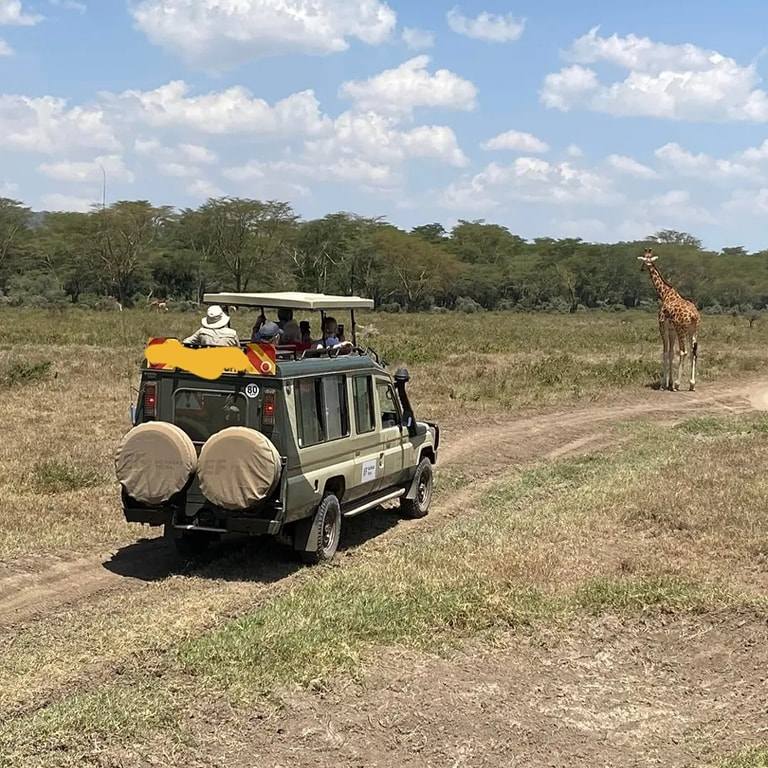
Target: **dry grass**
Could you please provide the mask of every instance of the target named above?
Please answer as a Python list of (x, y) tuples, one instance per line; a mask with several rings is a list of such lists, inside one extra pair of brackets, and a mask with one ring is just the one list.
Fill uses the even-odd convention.
[[(299, 572), (275, 590), (245, 552), (190, 576), (172, 575), (135, 592), (106, 598), (19, 629), (7, 636), (0, 676), (0, 765), (88, 765), (135, 764), (153, 733), (184, 755), (185, 716), (198, 715), (214, 700), (227, 702), (296, 683), (318, 686), (345, 670), (357, 675), (376, 648), (388, 645), (428, 648), (451, 645), (473, 635), (536, 622), (566, 622), (583, 613), (709, 610), (715, 606), (755, 606), (768, 585), (768, 526), (765, 520), (768, 484), (761, 471), (768, 457), (768, 425), (760, 418), (733, 420), (696, 418), (673, 430), (634, 427), (631, 448), (620, 454), (558, 464), (504, 480), (486, 499), (466, 504), (465, 515), (420, 535), (360, 550), (342, 567)], [(123, 524), (111, 468), (114, 446), (128, 426), (128, 410), (142, 346), (148, 336), (187, 332), (196, 322), (195, 315), (103, 314), (16, 311), (0, 350), (0, 375), (5, 375), (0, 430), (0, 558), (91, 550), (137, 539), (140, 529)], [(393, 366), (407, 362), (420, 415), (442, 419), (451, 434), (473, 420), (514, 408), (569, 403), (643, 391), (655, 378), (658, 353), (654, 318), (649, 315), (596, 313), (574, 317), (512, 314), (366, 317), (380, 332), (371, 339)], [(762, 370), (768, 362), (768, 329), (730, 318), (708, 318), (702, 338), (703, 382)], [(760, 766), (756, 755), (740, 757), (732, 766)], [(444, 495), (457, 484), (442, 476)]]
[[(13, 315), (0, 346), (0, 378), (4, 405), (0, 418), (0, 558), (12, 558), (31, 553), (88, 550), (135, 538), (136, 529), (122, 523), (117, 490), (112, 479), (112, 456), (119, 439), (129, 426), (129, 408), (143, 346), (150, 335), (183, 335), (199, 321), (195, 314), (99, 313), (71, 310), (64, 312), (0, 309), (0, 315)], [(643, 391), (657, 378), (658, 342), (653, 315), (637, 312), (617, 314), (597, 312), (572, 316), (487, 313), (482, 315), (367, 315), (361, 321), (371, 332), (363, 339), (378, 348), (393, 367), (406, 363), (413, 376), (412, 394), (420, 416), (441, 420), (448, 434), (470, 422), (516, 408), (571, 403)], [(752, 330), (742, 318), (708, 317), (701, 339), (703, 383), (764, 369), (768, 363), (768, 324), (758, 323)], [(34, 482), (35, 467), (45, 476), (59, 462), (66, 462), (68, 479)], [(246, 333), (253, 318), (243, 311), (234, 319), (240, 333)]]
[[(98, 752), (126, 752), (135, 760), (152, 734), (167, 731), (175, 750), (184, 753), (185, 719), (220, 700), (239, 702), (293, 683), (318, 687), (343, 672), (357, 674), (378, 648), (391, 645), (434, 651), (478, 634), (545, 622), (566, 625), (579, 614), (765, 609), (766, 566), (755, 554), (768, 535), (768, 522), (762, 512), (768, 502), (768, 486), (753, 471), (768, 459), (768, 434), (763, 418), (742, 418), (708, 422), (692, 421), (675, 430), (639, 426), (626, 450), (613, 456), (595, 456), (543, 467), (504, 482), (461, 517), (418, 537), (407, 537), (382, 550), (362, 551), (345, 566), (308, 571), (284, 593), (227, 624), (226, 611), (243, 612), (243, 591), (220, 602), (215, 590), (200, 592), (202, 623), (179, 620), (194, 602), (195, 590), (187, 590), (145, 617), (128, 637), (138, 638), (144, 626), (153, 642), (136, 641), (140, 650), (135, 664), (123, 664), (119, 678), (105, 679), (70, 676), (74, 691), (47, 692), (53, 703), (28, 714), (17, 712), (0, 731), (0, 750), (9, 765), (75, 765)], [(124, 622), (141, 615), (141, 605), (100, 623), (96, 614), (70, 632), (54, 625), (53, 645), (62, 650), (58, 666), (75, 668), (88, 662), (87, 646), (103, 631), (102, 658), (116, 659)], [(55, 666), (50, 650), (33, 650), (41, 638), (32, 627), (8, 660), (14, 672), (1, 682), (17, 693), (2, 702), (7, 714), (24, 702), (18, 680), (33, 668), (26, 654)], [(687, 525), (669, 524), (675, 518), (641, 514), (650, 502), (649, 489), (663, 487), (669, 514), (690, 514)], [(170, 643), (160, 640), (160, 627), (147, 628), (153, 620), (167, 627)], [(713, 485), (698, 489), (701, 476), (713, 475)], [(65, 637), (75, 637), (74, 650), (66, 649)], [(682, 470), (693, 462), (699, 473)]]

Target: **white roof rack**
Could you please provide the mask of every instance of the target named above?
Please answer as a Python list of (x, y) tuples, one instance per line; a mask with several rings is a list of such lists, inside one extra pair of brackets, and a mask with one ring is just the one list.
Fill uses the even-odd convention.
[(271, 308), (286, 308), (302, 310), (361, 309), (374, 309), (374, 300), (357, 297), (341, 296), (295, 292), (279, 292), (275, 293), (205, 293), (202, 301), (206, 304), (223, 304), (239, 306), (247, 306)]

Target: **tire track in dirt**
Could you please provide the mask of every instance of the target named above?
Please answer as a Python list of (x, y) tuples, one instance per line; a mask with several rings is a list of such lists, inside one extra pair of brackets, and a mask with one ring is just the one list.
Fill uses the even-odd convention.
[[(446, 429), (448, 439), (441, 449), (440, 464), (473, 474), (482, 472), (495, 473), (507, 468), (611, 447), (615, 440), (608, 432), (610, 425), (639, 418), (670, 421), (697, 414), (744, 413), (757, 409), (768, 409), (768, 387), (759, 383), (742, 384), (710, 388), (702, 393), (674, 393), (652, 392), (632, 401), (552, 412), (505, 421), (495, 421), (454, 436)], [(0, 627), (26, 622), (51, 612), (112, 591), (136, 590), (179, 572), (179, 561), (169, 545), (161, 537), (139, 541), (110, 552), (103, 552), (71, 560), (41, 557), (0, 566)], [(453, 507), (466, 505), (488, 485), (480, 480), (434, 508), (428, 520), (449, 516)], [(275, 562), (275, 572), (286, 578), (285, 569)], [(364, 546), (367, 538), (358, 531), (359, 543)], [(419, 522), (409, 522), (407, 528), (418, 527)]]

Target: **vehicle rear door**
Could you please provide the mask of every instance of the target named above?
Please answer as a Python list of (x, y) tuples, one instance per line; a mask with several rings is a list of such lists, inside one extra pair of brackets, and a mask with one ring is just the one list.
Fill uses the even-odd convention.
[(393, 386), (389, 379), (381, 377), (375, 377), (376, 401), (376, 414), (380, 440), (379, 459), (379, 469), (381, 476), (377, 485), (378, 490), (389, 488), (404, 482), (405, 467), (404, 462), (404, 443), (400, 405)]
[(374, 493), (380, 485), (383, 474), (382, 455), (383, 449), (379, 418), (376, 407), (374, 378), (370, 372), (349, 375), (349, 382), (354, 422), (354, 486), (351, 498), (363, 497)]

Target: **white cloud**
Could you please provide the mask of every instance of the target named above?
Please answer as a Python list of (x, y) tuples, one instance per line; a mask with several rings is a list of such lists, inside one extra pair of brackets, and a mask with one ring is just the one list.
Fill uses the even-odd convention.
[(622, 173), (642, 179), (654, 179), (658, 178), (658, 173), (653, 169), (641, 163), (630, 157), (616, 154), (610, 154), (607, 159), (608, 164), (616, 170)]
[(14, 51), (8, 43), (2, 39), (0, 39), (0, 56), (10, 56), (14, 55)]
[(76, 107), (68, 108), (65, 100), (51, 96), (31, 97), (12, 95), (0, 95), (0, 148), (6, 148), (37, 152), (62, 154), (76, 148), (119, 149), (120, 145), (110, 125), (106, 122), (104, 111), (98, 107)]
[(190, 87), (184, 81), (173, 81), (150, 91), (130, 90), (109, 98), (117, 110), (155, 127), (179, 126), (210, 134), (290, 135), (316, 134), (328, 126), (329, 120), (321, 114), (318, 101), (311, 90), (295, 93), (277, 102), (272, 106), (262, 99), (254, 97), (249, 90), (241, 86), (234, 86), (222, 91), (214, 91), (198, 96), (189, 96)]
[(397, 68), (386, 70), (364, 81), (348, 81), (341, 86), (340, 94), (353, 100), (358, 109), (393, 114), (409, 115), (416, 107), (438, 107), (462, 110), (471, 110), (475, 108), (477, 91), (474, 84), (445, 69), (436, 70), (433, 74), (426, 69), (431, 59), (425, 55), (420, 55), (405, 62)]
[(466, 165), (468, 161), (458, 144), (455, 134), (451, 128), (443, 126), (420, 126), (407, 130), (398, 129), (397, 119), (370, 111), (365, 113), (345, 112), (334, 121), (332, 134), (324, 138), (307, 142), (308, 154), (312, 157), (330, 161), (339, 156), (351, 156), (375, 163), (400, 163), (410, 158), (433, 158), (458, 167)]
[[(760, 80), (754, 65), (740, 66), (733, 58), (689, 44), (671, 45), (656, 42), (636, 35), (601, 37), (596, 27), (575, 41), (565, 56), (574, 64), (546, 76), (541, 93), (542, 102), (547, 106), (565, 111), (577, 107), (618, 115), (644, 115), (669, 119), (711, 121), (743, 120), (761, 122), (768, 121), (768, 94), (758, 87)], [(608, 64), (628, 71), (624, 80), (601, 81), (596, 71), (584, 64)]]
[(689, 223), (703, 223), (714, 224), (715, 220), (711, 213), (704, 208), (692, 204), (690, 193), (686, 190), (674, 189), (666, 192), (647, 201), (639, 207), (645, 211), (647, 215), (661, 221), (674, 223), (679, 229)]
[(86, 12), (87, 8), (86, 4), (77, 0), (48, 0), (51, 5), (65, 9), (75, 11), (82, 14)]
[(465, 17), (457, 7), (447, 13), (447, 20), (450, 27), (454, 32), (471, 38), (500, 43), (515, 41), (519, 39), (523, 33), (525, 26), (525, 20), (514, 18), (511, 14), (503, 15), (497, 15), (482, 11), (476, 18)]
[(29, 13), (25, 12), (21, 0), (0, 0), (0, 25), (10, 25), (29, 26), (34, 25), (42, 21), (43, 17), (39, 14)]
[(510, 150), (528, 153), (543, 153), (548, 151), (549, 147), (546, 143), (529, 133), (513, 130), (511, 130), (500, 134), (486, 142), (482, 144), (482, 148), (488, 150)]
[(225, 196), (225, 192), (212, 182), (205, 179), (198, 179), (187, 187), (187, 192), (193, 197), (200, 199), (216, 198)]
[(763, 187), (757, 190), (735, 190), (730, 199), (723, 204), (723, 209), (728, 213), (743, 213), (751, 216), (764, 217), (768, 214), (768, 188)]
[(214, 164), (219, 161), (216, 155), (206, 147), (193, 144), (183, 143), (177, 146), (183, 156), (190, 161), (201, 164), (210, 165)]
[(143, 0), (133, 6), (132, 13), (138, 26), (151, 41), (179, 55), (191, 64), (219, 69), (257, 58), (293, 53), (326, 54), (347, 50), (350, 37), (372, 45), (383, 43), (396, 26), (396, 14), (386, 3), (379, 0)]
[(541, 101), (548, 107), (567, 111), (573, 106), (583, 102), (600, 87), (596, 73), (592, 70), (578, 65), (564, 68), (557, 73), (548, 74), (545, 78), (544, 84), (541, 94)]
[(407, 27), (403, 29), (402, 38), (407, 47), (413, 50), (421, 50), (434, 47), (435, 37), (433, 32), (415, 28)]
[(0, 197), (15, 197), (16, 194), (18, 194), (19, 188), (18, 184), (11, 182), (3, 181), (5, 182), (0, 182)]
[(88, 212), (96, 201), (92, 199), (56, 193), (43, 195), (41, 199), (43, 210), (56, 211)]
[(739, 155), (739, 159), (748, 162), (760, 162), (768, 160), (768, 140), (764, 140), (760, 146), (746, 149)]
[(509, 165), (491, 163), (481, 172), (472, 177), (450, 185), (443, 195), (443, 204), (449, 208), (488, 209), (509, 202), (543, 203), (557, 205), (569, 204), (612, 205), (624, 199), (614, 190), (610, 179), (593, 171), (577, 168), (567, 162), (555, 164), (533, 157), (520, 157)]
[(218, 160), (217, 156), (206, 147), (194, 144), (179, 144), (174, 147), (166, 146), (156, 139), (147, 139), (139, 138), (134, 143), (134, 150), (137, 155), (150, 158), (159, 172), (164, 175), (180, 178), (197, 178), (201, 176), (202, 172), (199, 166), (215, 164)]
[(71, 161), (67, 160), (41, 164), (39, 168), (40, 172), (52, 179), (81, 183), (99, 181), (103, 180), (102, 169), (106, 174), (108, 180), (113, 181), (134, 182), (134, 175), (125, 165), (122, 157), (118, 155), (109, 155), (107, 156), (99, 156), (91, 161)]
[(399, 178), (388, 165), (373, 163), (360, 158), (343, 157), (331, 162), (307, 161), (296, 162), (290, 161), (260, 162), (252, 161), (245, 165), (226, 169), (222, 172), (225, 177), (238, 182), (245, 182), (280, 179), (284, 181), (291, 177), (300, 177), (320, 181), (328, 181), (361, 183), (375, 187), (392, 187)]
[(737, 162), (725, 159), (714, 158), (704, 153), (694, 154), (685, 149), (675, 142), (671, 142), (655, 150), (655, 156), (677, 174), (706, 180), (759, 178), (762, 174), (760, 169)]
[(584, 153), (582, 149), (578, 145), (574, 144), (570, 144), (566, 149), (566, 153), (569, 157), (574, 158), (579, 158), (583, 157)]

